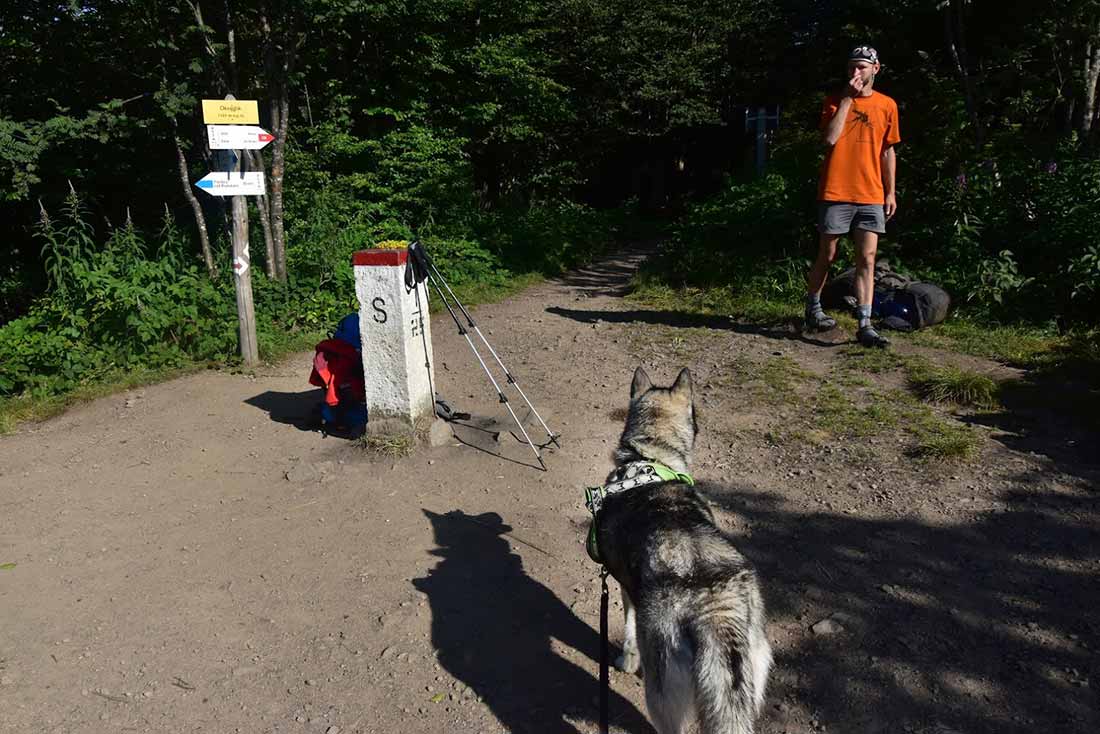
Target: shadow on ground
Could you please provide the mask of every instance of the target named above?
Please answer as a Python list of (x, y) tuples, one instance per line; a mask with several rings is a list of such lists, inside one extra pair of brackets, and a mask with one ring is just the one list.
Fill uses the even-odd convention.
[[(621, 311), (572, 309), (555, 306), (546, 308), (546, 313), (588, 324), (601, 322), (609, 323), (658, 325), (676, 328), (701, 328), (730, 331), (741, 334), (752, 334), (778, 340), (794, 340), (821, 347), (838, 347), (852, 343), (851, 335), (836, 330), (820, 336), (809, 336), (801, 330), (799, 324), (793, 322), (767, 325), (747, 324), (724, 315), (710, 315), (681, 311), (638, 309)], [(828, 341), (820, 337), (829, 335), (840, 341)]]
[(775, 731), (784, 730), (783, 711), (792, 706), (806, 707), (828, 731), (891, 734), (899, 732), (1020, 734), (1042, 731), (1085, 733), (1100, 731), (1095, 687), (1100, 683), (1100, 667), (1095, 652), (1100, 643), (1100, 627), (1094, 614), (1100, 593), (1095, 576), (1100, 557), (1100, 525), (1095, 494), (1078, 496), (1035, 490), (1036, 477), (1021, 476), (1017, 487), (1004, 495), (1009, 511), (983, 513), (967, 524), (931, 525), (909, 519), (881, 520), (845, 515), (791, 511), (777, 495), (701, 486), (716, 504), (743, 518), (752, 535), (738, 543), (760, 568), (773, 627), (807, 629), (820, 619), (809, 609), (828, 610), (845, 630), (828, 636), (809, 633), (795, 651), (778, 654), (765, 718)]
[[(520, 432), (518, 424), (513, 420), (474, 415), (467, 418), (453, 420), (449, 422), (453, 437), (460, 444), (508, 462), (540, 470), (545, 470), (537, 463), (539, 459)], [(536, 428), (531, 413), (528, 409), (526, 413), (518, 412), (517, 417), (521, 421), (535, 447), (544, 452), (550, 449), (551, 443), (541, 428)]]
[(320, 430), (320, 418), (319, 409), (323, 399), (324, 392), (320, 388), (299, 392), (289, 392), (267, 391), (247, 399), (243, 402), (268, 413), (272, 421), (295, 426), (298, 430), (309, 431)]
[(967, 417), (967, 421), (996, 428), (1006, 433), (996, 439), (1014, 451), (1047, 458), (1060, 473), (1073, 475), (1094, 484), (1100, 479), (1100, 457), (1095, 449), (1100, 443), (1100, 391), (1094, 375), (1083, 376), (1070, 369), (1036, 371), (1028, 374), (1021, 380), (1004, 384), (1000, 396), (1002, 410), (992, 413), (983, 413)]
[(623, 296), (629, 293), (632, 280), (640, 263), (657, 251), (658, 242), (638, 243), (629, 251), (587, 266), (572, 270), (558, 277), (557, 281), (575, 290), (584, 297), (609, 296)]
[[(598, 711), (591, 701), (598, 690), (598, 679), (551, 648), (553, 639), (594, 660), (598, 660), (599, 635), (576, 616), (552, 591), (525, 573), (520, 556), (512, 552), (503, 534), (511, 530), (495, 512), (474, 516), (457, 511), (441, 514), (423, 511), (431, 524), (438, 549), (432, 552), (441, 559), (425, 578), (414, 579), (413, 586), (427, 595), (432, 611), (432, 639), (441, 666), (481, 697), (507, 731), (574, 734), (591, 729)], [(611, 708), (615, 729), (642, 734), (653, 732), (642, 713), (629, 701), (612, 692)]]

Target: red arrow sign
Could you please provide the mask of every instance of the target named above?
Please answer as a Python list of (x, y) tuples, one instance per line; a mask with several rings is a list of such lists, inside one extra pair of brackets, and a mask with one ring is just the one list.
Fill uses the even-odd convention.
[(276, 137), (258, 126), (236, 125), (207, 125), (210, 150), (235, 149), (262, 149)]

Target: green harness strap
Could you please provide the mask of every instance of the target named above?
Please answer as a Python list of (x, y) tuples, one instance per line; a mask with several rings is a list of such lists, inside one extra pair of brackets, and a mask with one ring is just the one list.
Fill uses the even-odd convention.
[(677, 472), (662, 464), (655, 462), (650, 463), (656, 474), (666, 481), (672, 481), (687, 484), (692, 487), (695, 483), (694, 480), (689, 474)]
[(586, 541), (586, 550), (591, 560), (602, 565), (602, 560), (598, 553), (596, 521), (594, 516), (590, 523)]

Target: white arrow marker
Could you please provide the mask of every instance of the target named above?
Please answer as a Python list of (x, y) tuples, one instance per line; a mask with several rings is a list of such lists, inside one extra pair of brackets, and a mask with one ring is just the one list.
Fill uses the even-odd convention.
[(261, 149), (276, 138), (260, 127), (244, 125), (207, 125), (209, 145), (211, 150), (226, 149)]
[(265, 194), (264, 173), (257, 170), (243, 173), (211, 172), (200, 180), (195, 182), (195, 186), (209, 194), (216, 196), (256, 196)]

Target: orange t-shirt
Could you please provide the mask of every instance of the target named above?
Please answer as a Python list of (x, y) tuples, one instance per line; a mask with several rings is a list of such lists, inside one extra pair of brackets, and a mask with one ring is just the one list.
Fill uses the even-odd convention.
[[(873, 90), (871, 96), (854, 98), (841, 134), (835, 145), (827, 152), (821, 170), (818, 193), (818, 200), (866, 204), (882, 204), (884, 200), (881, 156), (885, 148), (900, 142), (897, 104), (891, 97)], [(820, 126), (823, 131), (836, 114), (839, 107), (840, 97), (833, 96), (826, 99), (823, 107)]]

